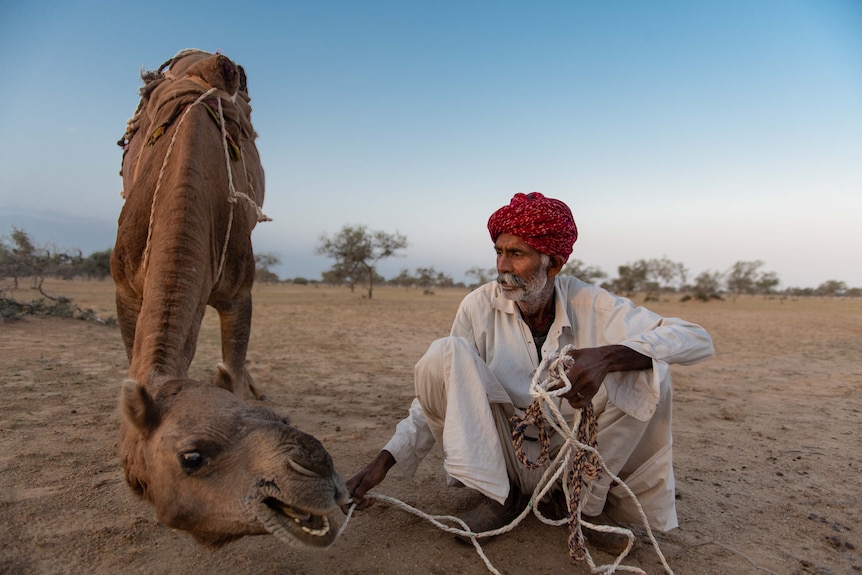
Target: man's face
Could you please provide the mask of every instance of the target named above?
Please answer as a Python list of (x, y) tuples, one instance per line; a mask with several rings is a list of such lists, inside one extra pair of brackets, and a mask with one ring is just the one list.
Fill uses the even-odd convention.
[(501, 234), (495, 243), (495, 250), (497, 254), (497, 260), (498, 282), (502, 288), (504, 297), (512, 301), (536, 304), (540, 303), (548, 296), (547, 289), (549, 279), (548, 270), (548, 258), (525, 243), (520, 237), (509, 234)]

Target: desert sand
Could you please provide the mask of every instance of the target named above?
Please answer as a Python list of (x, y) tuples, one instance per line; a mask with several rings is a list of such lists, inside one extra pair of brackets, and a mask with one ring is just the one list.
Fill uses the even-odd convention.
[[(675, 386), (674, 427), (679, 529), (655, 534), (661, 551), (676, 574), (843, 574), (862, 573), (862, 300), (751, 298), (704, 303), (680, 301), (677, 295), (647, 305), (655, 311), (701, 323), (713, 336), (717, 356), (698, 365), (673, 368)], [(247, 537), (215, 552), (156, 522), (151, 506), (137, 499), (125, 484), (116, 451), (118, 390), (128, 364), (117, 327), (84, 321), (31, 317), (0, 324), (0, 574), (206, 573), (211, 574), (467, 574), (488, 572), (475, 550), (423, 520), (382, 502), (352, 517), (342, 536), (328, 549), (316, 551), (286, 546), (270, 536)], [(386, 442), (411, 401), (413, 365), (434, 338), (446, 335), (464, 290), (414, 290), (376, 287), (371, 301), (345, 288), (283, 285), (257, 285), (248, 368), (266, 391), (268, 404), (324, 443), (343, 477), (349, 477), (369, 461)], [(587, 574), (590, 568), (566, 555), (566, 528), (547, 526), (530, 516), (513, 530), (482, 547), (501, 574)], [(458, 514), (478, 501), (470, 491), (446, 487), (438, 446), (409, 483), (394, 470), (376, 490), (433, 514)], [(115, 315), (111, 282), (46, 281), (46, 292), (71, 297), (79, 307), (94, 309), (101, 318)], [(190, 375), (208, 380), (219, 357), (217, 318), (208, 312)], [(655, 550), (644, 537), (624, 562), (652, 574), (664, 572)], [(24, 285), (12, 296), (25, 301), (38, 295)], [(592, 552), (597, 563), (611, 562), (611, 556)]]

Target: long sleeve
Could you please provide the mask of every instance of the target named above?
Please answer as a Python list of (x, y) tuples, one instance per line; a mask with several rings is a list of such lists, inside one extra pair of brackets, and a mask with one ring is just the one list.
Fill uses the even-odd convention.
[(616, 296), (600, 288), (589, 286), (573, 278), (567, 278), (556, 285), (565, 292), (564, 298), (572, 324), (574, 346), (580, 348), (619, 344), (624, 345), (653, 359), (653, 369), (639, 372), (610, 373), (603, 382), (611, 402), (633, 417), (645, 421), (652, 417), (659, 400), (660, 382), (670, 376), (669, 364), (692, 364), (710, 357), (714, 354), (713, 342), (705, 329), (698, 325), (678, 318), (665, 318), (643, 307), (635, 306), (629, 299)]
[(414, 398), (409, 410), (408, 416), (397, 424), (395, 432), (384, 448), (392, 454), (400, 471), (405, 479), (412, 479), (420, 463), (435, 444), (435, 440), (426, 420), (418, 399)]
[(698, 325), (675, 318), (663, 318), (655, 328), (642, 334), (637, 337), (624, 340), (620, 343), (654, 359), (670, 364), (676, 364), (689, 365), (711, 357), (714, 353), (712, 341), (705, 329)]

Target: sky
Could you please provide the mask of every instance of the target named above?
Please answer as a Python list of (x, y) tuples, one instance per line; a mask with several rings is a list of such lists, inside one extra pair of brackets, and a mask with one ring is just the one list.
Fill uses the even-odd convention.
[(37, 243), (89, 253), (112, 247), (122, 203), (119, 140), (137, 104), (141, 70), (155, 69), (183, 48), (222, 52), (246, 69), (266, 183), (264, 211), (274, 221), (260, 224), (253, 233), (254, 250), (279, 257), (278, 276), (316, 279), (335, 262), (314, 252), (322, 235), (333, 236), (347, 224), (407, 236), (408, 248), (377, 266), (384, 278), (427, 266), (463, 282), (467, 269), (494, 267), (494, 250), (485, 226), (489, 215), (519, 192), (538, 191), (569, 204), (580, 232), (572, 257), (616, 277), (618, 266), (659, 257), (685, 264), (691, 279), (703, 272), (724, 272), (738, 261), (763, 261), (761, 271), (777, 273), (783, 287), (815, 287), (830, 279), (862, 287), (862, 3), (852, 0), (597, 1), (357, 0), (207, 2), (7, 0), (0, 5), (0, 236), (22, 227)]

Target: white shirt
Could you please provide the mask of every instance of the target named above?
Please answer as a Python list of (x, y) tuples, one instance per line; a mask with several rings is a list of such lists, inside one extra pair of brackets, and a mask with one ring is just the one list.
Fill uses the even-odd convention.
[[(653, 370), (610, 373), (603, 382), (610, 401), (631, 416), (643, 421), (651, 419), (659, 400), (660, 382), (670, 378), (669, 364), (691, 364), (712, 356), (714, 352), (711, 338), (701, 326), (676, 318), (665, 318), (624, 298), (570, 276), (556, 276), (555, 281), (555, 318), (542, 349), (543, 356), (555, 357), (563, 347), (570, 344), (580, 349), (610, 345), (624, 345), (653, 359)], [(516, 303), (505, 298), (498, 283), (494, 280), (476, 289), (461, 301), (450, 335), (462, 337), (473, 346), (502, 384), (516, 408), (525, 409), (532, 401), (529, 390), (539, 359), (530, 329), (523, 320)], [(406, 477), (412, 476), (418, 464), (435, 442), (418, 404), (415, 400), (408, 416), (398, 424), (395, 434), (384, 448), (394, 456)], [(569, 415), (573, 409), (563, 401), (561, 407), (564, 415)]]
[[(624, 345), (654, 360), (654, 374), (648, 371), (611, 373), (604, 382), (611, 401), (630, 415), (644, 421), (651, 417), (658, 403), (660, 378), (668, 376), (668, 363), (691, 364), (712, 356), (714, 352), (711, 338), (701, 326), (676, 318), (665, 318), (643, 307), (637, 307), (629, 300), (570, 276), (556, 276), (555, 281), (555, 318), (542, 349), (543, 356), (555, 357), (564, 346), (573, 344), (575, 348), (591, 348), (609, 345)], [(539, 360), (529, 327), (522, 319), (516, 303), (505, 298), (497, 282), (493, 281), (479, 288), (463, 299), (450, 334), (463, 337), (473, 344), (511, 396), (515, 407), (523, 409), (530, 404), (529, 387)]]

